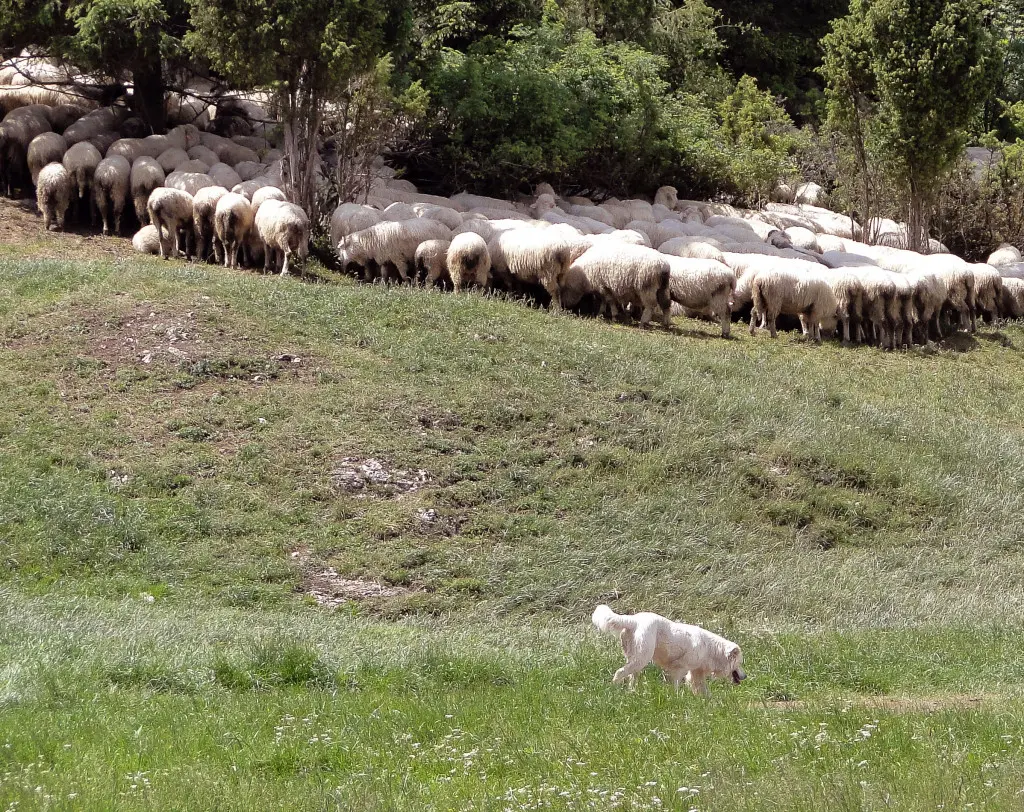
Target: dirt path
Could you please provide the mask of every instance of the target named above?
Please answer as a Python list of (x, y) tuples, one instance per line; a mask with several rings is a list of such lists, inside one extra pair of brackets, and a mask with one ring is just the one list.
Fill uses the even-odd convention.
[[(130, 237), (103, 237), (88, 226), (70, 225), (66, 232), (47, 232), (43, 229), (41, 216), (37, 212), (35, 201), (30, 199), (16, 200), (0, 198), (0, 252), (13, 247), (18, 254), (29, 253), (33, 256), (48, 259), (78, 259), (85, 260), (125, 258), (133, 254)], [(131, 228), (126, 222), (123, 233), (128, 234)], [(126, 221), (130, 219), (126, 213)]]

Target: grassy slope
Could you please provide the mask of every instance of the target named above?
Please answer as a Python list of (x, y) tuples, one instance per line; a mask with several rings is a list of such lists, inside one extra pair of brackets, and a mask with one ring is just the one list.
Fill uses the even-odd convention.
[[(684, 321), (682, 337), (563, 318), (501, 301), (355, 286), (314, 286), (135, 259), (115, 264), (30, 260), (9, 250), (0, 263), (0, 517), (7, 568), (0, 594), (0, 802), (133, 808), (322, 808), (648, 808), (656, 796), (669, 807), (709, 809), (874, 808), (885, 801), (916, 810), (974, 802), (1013, 809), (1021, 786), (1021, 530), (1023, 333), (1016, 325), (963, 342), (960, 352), (890, 354), (761, 338), (722, 342), (711, 327)], [(609, 686), (615, 646), (585, 630), (590, 608), (600, 599), (701, 622), (741, 640), (753, 679), (704, 703), (672, 695), (653, 675), (631, 696)], [(296, 548), (316, 566), (405, 587), (403, 593), (326, 612), (303, 600)], [(330, 478), (345, 458), (369, 458), (430, 475), (424, 488), (401, 497), (339, 493)]]

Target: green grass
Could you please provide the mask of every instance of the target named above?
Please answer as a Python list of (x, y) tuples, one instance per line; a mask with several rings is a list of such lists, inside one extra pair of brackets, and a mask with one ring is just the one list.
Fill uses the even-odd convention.
[[(713, 326), (679, 320), (680, 334), (632, 329), (548, 313), (503, 300), (356, 285), (309, 285), (160, 261), (44, 262), (7, 248), (0, 259), (0, 790), (0, 807), (83, 809), (649, 809), (729, 809), (1019, 808), (1024, 788), (1022, 662), (1024, 421), (1024, 329), (1012, 323), (944, 348), (900, 353), (808, 346), (794, 337), (716, 340)], [(721, 631), (742, 643), (751, 679), (737, 690), (718, 685), (707, 702), (674, 693), (651, 672), (633, 694), (609, 684), (620, 655), (588, 626), (590, 610), (604, 600), (625, 611), (651, 609)], [(311, 601), (304, 575), (329, 567), (345, 578), (398, 587), (329, 611)], [(348, 490), (344, 472), (367, 458), (418, 482), (410, 491), (382, 483)]]

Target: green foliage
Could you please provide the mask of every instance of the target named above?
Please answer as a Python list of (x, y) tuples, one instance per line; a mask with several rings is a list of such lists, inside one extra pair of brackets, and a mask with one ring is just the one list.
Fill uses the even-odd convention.
[(779, 180), (797, 174), (796, 154), (803, 140), (788, 115), (771, 93), (760, 91), (755, 80), (749, 76), (743, 76), (734, 90), (719, 106), (722, 132), (730, 148), (731, 180), (742, 197), (753, 200), (766, 199)]
[(715, 138), (713, 118), (708, 115), (707, 103), (694, 94), (673, 93), (663, 76), (667, 60), (629, 42), (605, 44), (587, 29), (571, 30), (563, 24), (550, 22), (537, 29), (519, 29), (504, 43), (485, 42), (466, 54), (448, 51), (428, 82), (436, 106), (434, 141), (440, 148), (452, 184), (475, 183), (496, 192), (509, 192), (545, 180), (584, 189), (603, 189), (618, 193), (649, 191), (666, 181), (700, 192), (713, 190), (714, 165), (697, 163), (694, 156), (712, 151), (690, 139), (699, 132), (702, 139)]
[[(989, 16), (990, 0), (933, 0), (923, 3), (906, 0), (853, 0), (849, 15), (835, 23), (833, 31), (825, 40), (826, 57), (822, 72), (828, 83), (829, 120), (849, 138), (862, 174), (868, 175), (875, 163), (907, 204), (911, 246), (920, 244), (927, 232), (927, 212), (943, 179), (961, 153), (967, 139), (966, 130), (993, 89), (995, 42)], [(866, 199), (864, 216), (872, 209)]]
[(936, 211), (935, 225), (939, 237), (953, 252), (970, 260), (984, 262), (993, 249), (1004, 243), (1020, 246), (1024, 244), (1024, 140), (1004, 144), (991, 137), (984, 139), (989, 158), (978, 167), (965, 159), (958, 164), (941, 190)]

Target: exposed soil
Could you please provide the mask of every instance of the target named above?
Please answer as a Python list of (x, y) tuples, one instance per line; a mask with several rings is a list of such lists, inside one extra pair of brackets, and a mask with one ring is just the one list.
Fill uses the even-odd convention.
[(397, 498), (417, 491), (430, 481), (430, 475), (424, 470), (407, 470), (391, 467), (379, 460), (371, 458), (362, 459), (353, 457), (347, 457), (342, 459), (336, 468), (330, 474), (331, 487), (337, 492), (354, 495), (358, 498)]
[[(49, 259), (106, 260), (136, 256), (129, 237), (104, 237), (99, 234), (99, 228), (69, 222), (66, 232), (45, 231), (34, 199), (12, 200), (0, 197), (0, 246), (10, 246), (30, 248), (33, 256)], [(124, 233), (129, 234), (133, 229), (126, 223), (122, 223)]]
[(316, 567), (311, 564), (309, 547), (301, 546), (291, 552), (290, 558), (303, 568), (302, 592), (314, 599), (318, 605), (330, 608), (336, 608), (350, 601), (361, 601), (393, 597), (411, 593), (409, 589), (401, 587), (383, 584), (368, 580), (347, 578), (339, 575), (335, 569), (330, 567)]

